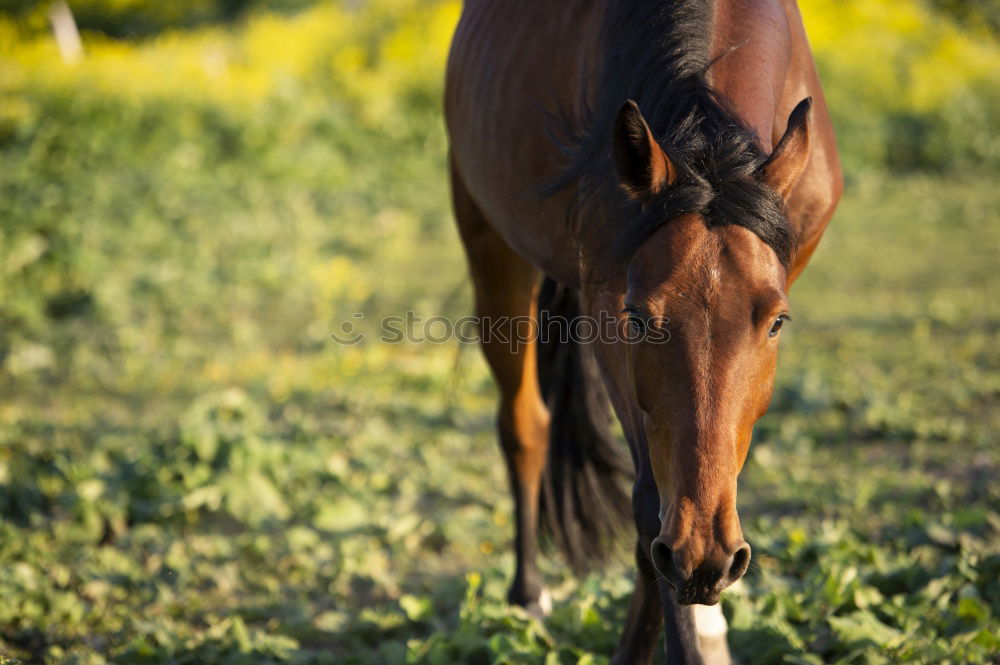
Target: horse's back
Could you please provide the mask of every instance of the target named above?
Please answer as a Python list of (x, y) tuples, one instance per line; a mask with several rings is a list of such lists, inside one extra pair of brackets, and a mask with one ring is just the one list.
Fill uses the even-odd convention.
[(453, 161), (457, 175), (488, 221), (516, 251), (547, 273), (572, 284), (576, 279), (576, 254), (565, 224), (566, 198), (560, 195), (540, 202), (536, 191), (557, 173), (560, 161), (557, 145), (550, 135), (553, 112), (576, 116), (583, 81), (597, 49), (599, 1), (557, 2), (546, 0), (472, 0), (466, 3), (452, 43), (446, 79), (445, 112)]

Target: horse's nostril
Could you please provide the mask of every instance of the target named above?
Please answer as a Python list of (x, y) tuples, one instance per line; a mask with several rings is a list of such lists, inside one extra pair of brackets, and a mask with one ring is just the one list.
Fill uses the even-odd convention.
[(658, 538), (653, 541), (651, 548), (651, 558), (654, 566), (663, 578), (673, 586), (677, 586), (675, 581), (676, 573), (671, 549), (661, 540)]
[(735, 581), (741, 578), (745, 573), (749, 565), (751, 553), (749, 545), (744, 544), (734, 553), (732, 562), (729, 573), (729, 577), (731, 581)]

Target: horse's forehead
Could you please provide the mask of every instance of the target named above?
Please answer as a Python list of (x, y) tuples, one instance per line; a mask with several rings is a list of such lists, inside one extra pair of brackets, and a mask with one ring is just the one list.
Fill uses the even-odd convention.
[(727, 296), (751, 298), (754, 290), (772, 290), (781, 286), (781, 265), (773, 251), (752, 231), (737, 225), (709, 225), (701, 215), (689, 214), (665, 224), (637, 254), (631, 281), (634, 287), (673, 302), (676, 306), (691, 305), (709, 306)]
[(641, 288), (655, 288), (666, 283), (687, 281), (702, 274), (705, 268), (717, 263), (721, 249), (718, 235), (711, 230), (701, 215), (688, 214), (663, 224), (637, 252), (633, 259), (631, 273), (634, 283)]
[(735, 224), (718, 228), (721, 238), (721, 249), (720, 262), (733, 280), (746, 284), (750, 288), (776, 289), (783, 290), (785, 272), (780, 260), (774, 250), (755, 233), (744, 227)]

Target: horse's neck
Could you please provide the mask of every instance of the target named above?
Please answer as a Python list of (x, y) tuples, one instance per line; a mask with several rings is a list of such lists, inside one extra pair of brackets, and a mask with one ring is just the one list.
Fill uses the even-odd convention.
[(775, 132), (775, 113), (781, 98), (790, 62), (790, 32), (787, 16), (780, 1), (750, 2), (746, 0), (716, 0), (713, 21), (712, 56), (714, 63), (709, 72), (709, 83), (729, 101), (731, 108), (748, 127), (756, 131), (762, 148), (770, 153)]

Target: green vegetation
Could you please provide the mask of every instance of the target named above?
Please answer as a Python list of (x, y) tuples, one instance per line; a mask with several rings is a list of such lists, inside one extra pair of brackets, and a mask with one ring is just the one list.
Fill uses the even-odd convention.
[[(800, 3), (839, 138), (847, 171), (857, 176), (874, 167), (897, 173), (907, 171), (955, 172), (979, 168), (1000, 168), (1000, 138), (992, 128), (1000, 124), (1000, 43), (980, 22), (972, 21), (973, 27), (964, 30), (945, 16), (911, 0), (888, 0), (881, 2), (810, 0)], [(967, 18), (976, 14), (957, 13)]]
[[(543, 566), (557, 606), (544, 626), (502, 602), (512, 564), (510, 502), (492, 428), (495, 390), (475, 347), (450, 344), (334, 344), (328, 336), (359, 311), (369, 334), (384, 315), (461, 316), (470, 310), (466, 273), (448, 210), (438, 78), (456, 5), (383, 0), (356, 11), (325, 5), (288, 19), (259, 15), (234, 32), (211, 27), (134, 44), (88, 39), (88, 59), (75, 68), (62, 67), (52, 46), (0, 25), (0, 662), (253, 664), (264, 663), (604, 663), (617, 641), (631, 587), (627, 542), (608, 568), (576, 581), (554, 556)], [(827, 26), (814, 37), (851, 169), (847, 197), (811, 265), (794, 290), (772, 411), (761, 421), (741, 486), (740, 513), (757, 562), (752, 573), (723, 599), (733, 650), (744, 663), (993, 663), (1000, 648), (1000, 455), (1000, 387), (997, 151), (981, 137), (997, 116), (951, 116), (957, 98), (983, 108), (998, 92), (976, 63), (935, 106), (914, 81), (894, 81), (910, 98), (878, 98), (853, 77), (882, 75), (831, 56), (835, 39)], [(886, 170), (899, 110), (928, 118), (934, 152), (904, 164), (905, 176)], [(895, 59), (936, 80), (935, 36), (900, 33)], [(954, 46), (995, 58), (1000, 49), (904, 2), (893, 3), (937, 24)], [(844, 99), (868, 104), (854, 126)], [(804, 5), (807, 22), (827, 11), (819, 0)]]

